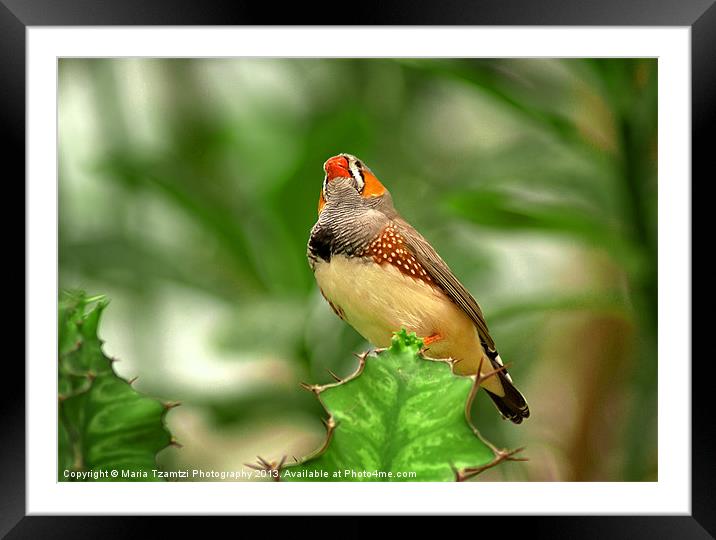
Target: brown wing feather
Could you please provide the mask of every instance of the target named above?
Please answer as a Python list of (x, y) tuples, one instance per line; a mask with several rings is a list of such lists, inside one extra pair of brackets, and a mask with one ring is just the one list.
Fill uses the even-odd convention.
[(402, 218), (395, 217), (394, 221), (395, 227), (403, 237), (406, 246), (435, 282), (446, 294), (456, 304), (472, 319), (484, 344), (494, 352), (495, 345), (491, 337), (480, 306), (469, 292), (454, 275), (448, 266), (424, 237)]

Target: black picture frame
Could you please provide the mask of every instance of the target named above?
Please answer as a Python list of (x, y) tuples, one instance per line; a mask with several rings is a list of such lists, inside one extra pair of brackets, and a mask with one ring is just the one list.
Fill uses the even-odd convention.
[[(4, 161), (15, 166), (6, 179), (25, 177), (25, 54), (26, 26), (141, 25), (211, 25), (286, 24), (415, 25), (685, 26), (691, 28), (692, 64), (692, 176), (713, 177), (707, 170), (713, 152), (707, 133), (715, 125), (716, 69), (716, 7), (713, 0), (557, 0), (492, 0), (477, 2), (458, 0), (439, 2), (356, 3), (329, 10), (304, 4), (280, 7), (235, 1), (187, 0), (0, 0), (0, 63), (2, 96), (0, 110), (6, 151)], [(716, 533), (716, 499), (712, 486), (716, 485), (716, 466), (712, 460), (715, 427), (708, 401), (711, 396), (709, 371), (710, 355), (704, 354), (692, 362), (692, 514), (688, 516), (599, 516), (478, 518), (504, 531), (504, 519), (509, 519), (509, 535), (526, 534), (559, 538), (713, 538)], [(12, 538), (98, 537), (129, 536), (146, 529), (144, 518), (99, 517), (28, 517), (25, 511), (25, 368), (19, 361), (8, 356), (3, 363), (3, 380), (12, 382), (1, 391), (3, 434), (0, 446), (0, 536)], [(18, 220), (3, 212), (7, 231), (14, 231)], [(184, 520), (171, 520), (177, 526), (188, 532)], [(683, 344), (684, 355), (691, 355), (691, 344)], [(170, 527), (163, 523), (164, 534), (170, 534)]]

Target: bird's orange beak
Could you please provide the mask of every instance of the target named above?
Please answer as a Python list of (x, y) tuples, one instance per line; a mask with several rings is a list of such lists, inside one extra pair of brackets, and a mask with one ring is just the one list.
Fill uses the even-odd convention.
[(324, 169), (327, 175), (327, 179), (330, 181), (336, 178), (346, 177), (350, 178), (351, 174), (349, 170), (348, 159), (343, 156), (339, 155), (329, 158), (324, 164)]
[[(337, 178), (348, 178), (352, 176), (349, 170), (348, 158), (338, 155), (328, 159), (324, 164), (324, 169), (326, 173), (326, 177), (327, 181), (331, 181)], [(322, 210), (325, 203), (322, 191), (319, 200), (318, 210), (319, 214)]]

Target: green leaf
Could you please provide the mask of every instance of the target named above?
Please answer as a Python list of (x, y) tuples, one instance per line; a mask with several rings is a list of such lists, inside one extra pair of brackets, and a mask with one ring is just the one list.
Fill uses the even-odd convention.
[(478, 225), (506, 231), (536, 232), (575, 239), (583, 243), (604, 249), (629, 269), (638, 269), (644, 264), (623, 228), (618, 222), (606, 221), (600, 216), (592, 214), (584, 209), (580, 209), (563, 203), (546, 203), (529, 201), (519, 196), (496, 190), (481, 189), (451, 197), (445, 204), (457, 215)]
[[(102, 313), (108, 302), (102, 297), (86, 298), (82, 292), (64, 293), (59, 303), (58, 422), (58, 480), (159, 480), (152, 471), (157, 470), (156, 454), (172, 442), (171, 436), (164, 424), (164, 416), (171, 405), (135, 392), (130, 383), (114, 374), (111, 360), (104, 355), (97, 332)], [(81, 473), (86, 473), (84, 477), (76, 477)]]
[[(262, 468), (278, 470), (283, 481), (445, 481), (466, 479), (512, 456), (513, 452), (500, 451), (482, 438), (469, 417), (469, 410), (477, 388), (472, 378), (455, 376), (448, 361), (428, 359), (420, 353), (424, 343), (414, 335), (401, 330), (396, 335), (390, 348), (375, 355), (363, 354), (357, 371), (344, 381), (323, 386), (308, 386), (317, 396), (328, 414), (326, 442), (313, 454), (298, 462), (285, 467), (260, 460)], [(404, 473), (415, 476), (397, 476)]]

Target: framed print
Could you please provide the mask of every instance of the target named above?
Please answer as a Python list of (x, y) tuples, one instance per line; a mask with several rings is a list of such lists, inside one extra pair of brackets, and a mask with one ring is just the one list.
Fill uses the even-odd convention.
[(3, 448), (3, 531), (19, 537), (47, 535), (47, 529), (105, 533), (99, 521), (63, 516), (172, 515), (471, 515), (534, 516), (515, 523), (545, 535), (680, 535), (707, 537), (714, 532), (706, 367), (691, 355), (691, 174), (706, 162), (704, 131), (712, 118), (715, 10), (706, 2), (643, 7), (557, 5), (538, 13), (523, 2), (467, 8), (450, 2), (441, 10), (378, 11), (349, 25), (259, 26), (261, 17), (201, 6), (87, 9), (80, 1), (59, 6), (7, 1), (2, 8), (4, 116), (14, 146), (9, 154), (26, 178), (26, 361), (23, 391), (7, 395), (8, 444)]

